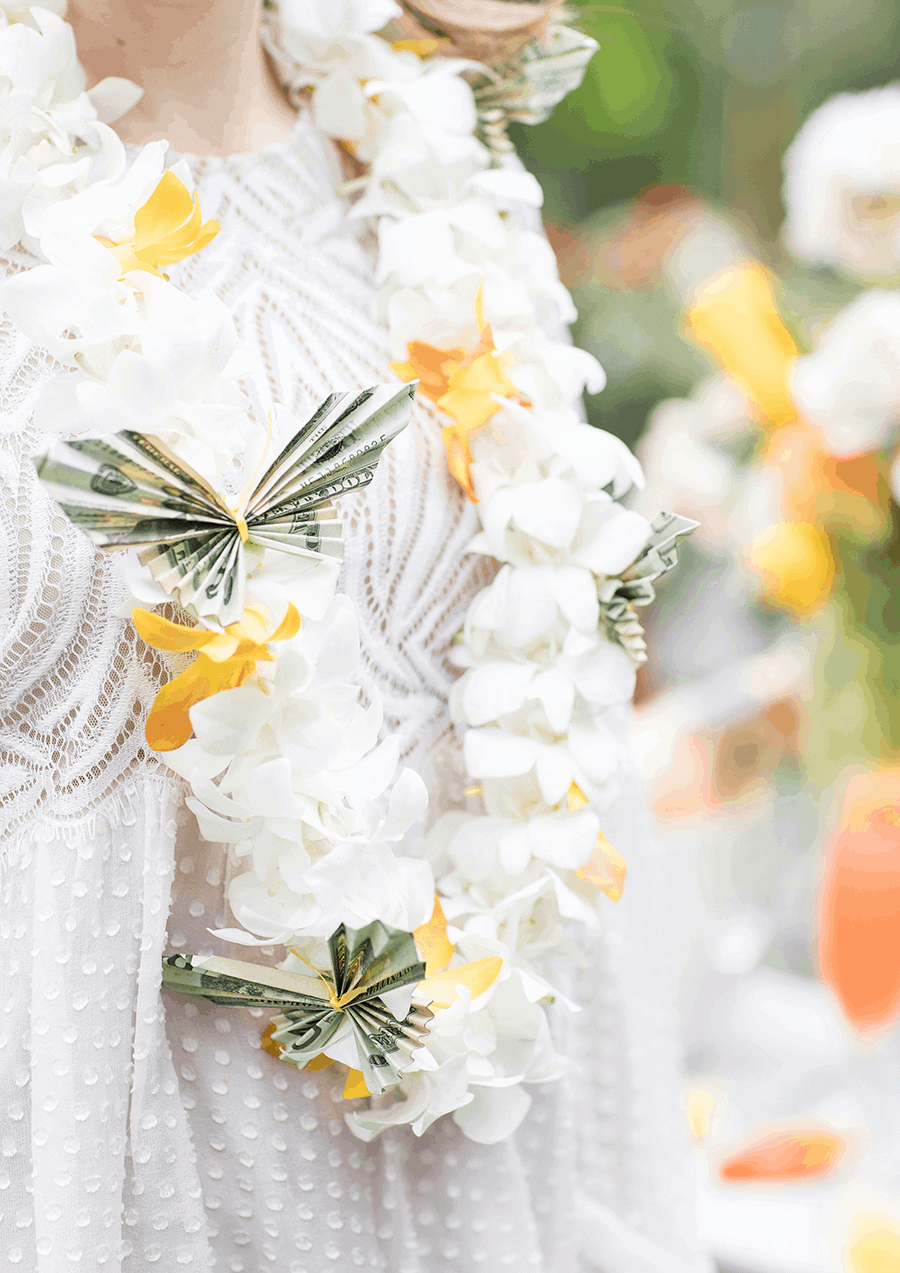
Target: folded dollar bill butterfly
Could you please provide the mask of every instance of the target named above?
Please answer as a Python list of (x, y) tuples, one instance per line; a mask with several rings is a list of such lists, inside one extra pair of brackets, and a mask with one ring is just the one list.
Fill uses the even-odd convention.
[(68, 517), (104, 550), (144, 546), (139, 558), (162, 588), (199, 617), (212, 617), (225, 626), (241, 619), (244, 611), (245, 544), (276, 550), (313, 561), (342, 556), (341, 525), (331, 499), (369, 484), (384, 448), (408, 423), (415, 386), (376, 386), (357, 393), (333, 393), (285, 446), (244, 500), (234, 509), (199, 475), (155, 437), (126, 430), (106, 438), (54, 442), (35, 461), (39, 476)]
[(272, 1021), (272, 1040), (282, 1048), (281, 1059), (302, 1068), (338, 1037), (342, 1027), (355, 1040), (360, 1069), (370, 1093), (377, 1094), (401, 1081), (401, 1069), (424, 1040), (433, 1013), (426, 1007), (410, 1005), (400, 1020), (380, 996), (424, 980), (425, 966), (418, 956), (412, 935), (375, 921), (357, 931), (340, 924), (328, 941), (331, 969), (312, 976), (214, 956), (175, 955), (163, 958), (163, 984), (184, 994), (204, 998), (221, 1005), (281, 1009)]

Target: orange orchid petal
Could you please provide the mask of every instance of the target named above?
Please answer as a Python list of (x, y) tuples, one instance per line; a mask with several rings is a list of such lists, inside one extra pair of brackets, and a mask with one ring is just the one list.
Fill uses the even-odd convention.
[(738, 1181), (755, 1180), (765, 1182), (809, 1179), (828, 1175), (833, 1171), (848, 1150), (848, 1143), (841, 1135), (824, 1129), (801, 1127), (765, 1132), (749, 1140), (736, 1152), (722, 1159), (718, 1165), (718, 1174), (723, 1180)]
[(361, 1071), (353, 1069), (349, 1069), (342, 1095), (343, 1099), (353, 1099), (362, 1097), (366, 1097), (370, 1094), (366, 1085), (364, 1077)]
[(170, 652), (183, 652), (201, 649), (216, 639), (220, 634), (206, 629), (189, 627), (175, 623), (153, 612), (140, 608), (134, 608), (132, 612), (132, 621), (138, 634), (146, 644), (153, 648)]
[(435, 403), (447, 391), (449, 371), (466, 357), (466, 350), (461, 348), (445, 350), (420, 341), (413, 341), (408, 344), (407, 349), (409, 361), (405, 363), (392, 363), (391, 367), (402, 380), (418, 380), (420, 384), (419, 392)]
[(214, 662), (201, 652), (192, 665), (159, 690), (150, 709), (145, 727), (145, 736), (150, 746), (159, 751), (175, 750), (188, 740), (192, 733), (189, 711), (193, 705), (224, 690), (238, 687), (251, 675), (255, 667), (253, 660)]
[(431, 1000), (431, 1006), (440, 1008), (449, 1006), (459, 997), (455, 987), (461, 984), (468, 988), (473, 999), (489, 988), (496, 979), (502, 968), (502, 959), (495, 956), (471, 962), (458, 968), (450, 969), (429, 976), (420, 983), (420, 990)]
[(898, 789), (893, 802), (857, 814), (850, 799), (845, 806), (842, 824), (829, 849), (820, 896), (818, 953), (821, 975), (835, 992), (850, 1023), (862, 1034), (871, 1034), (891, 1024), (900, 1017), (900, 810), (900, 780), (894, 779)]
[(624, 860), (601, 832), (590, 860), (586, 865), (575, 872), (577, 877), (593, 885), (600, 891), (609, 896), (612, 901), (618, 901), (623, 891), (627, 866)]
[(261, 1034), (261, 1048), (276, 1059), (280, 1059), (284, 1050), (281, 1044), (274, 1041), (272, 1035), (275, 1027), (274, 1022), (270, 1021)]
[(136, 628), (145, 641), (155, 648), (171, 651), (201, 650), (196, 662), (158, 691), (144, 728), (147, 741), (155, 750), (166, 751), (180, 747), (192, 734), (189, 711), (193, 705), (223, 690), (239, 687), (253, 674), (259, 662), (274, 662), (275, 657), (268, 648), (268, 641), (290, 639), (300, 628), (300, 614), (290, 603), (284, 617), (274, 633), (267, 635), (267, 613), (258, 606), (248, 606), (241, 620), (228, 626), (224, 633), (186, 627), (171, 622), (149, 611), (135, 609), (133, 616)]
[(232, 669), (228, 665), (216, 664), (200, 654), (191, 666), (160, 688), (151, 707), (145, 726), (145, 736), (150, 746), (159, 751), (175, 750), (187, 741), (192, 733), (189, 712), (190, 707), (224, 688), (229, 688), (229, 677)]
[(415, 929), (413, 936), (419, 951), (426, 964), (426, 977), (435, 974), (449, 962), (455, 949), (447, 936), (447, 922), (443, 912), (439, 898), (435, 895), (433, 912), (429, 921)]

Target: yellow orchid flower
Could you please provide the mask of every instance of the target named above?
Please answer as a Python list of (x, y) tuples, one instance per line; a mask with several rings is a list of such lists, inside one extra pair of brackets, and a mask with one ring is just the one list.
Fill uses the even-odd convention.
[(132, 619), (138, 634), (152, 648), (172, 652), (198, 651), (198, 657), (192, 665), (158, 691), (147, 719), (145, 733), (148, 744), (157, 751), (174, 750), (187, 742), (193, 732), (188, 711), (191, 706), (223, 690), (241, 686), (252, 675), (259, 661), (273, 662), (275, 657), (268, 649), (268, 642), (290, 640), (300, 629), (300, 616), (295, 607), (290, 604), (282, 621), (273, 632), (267, 633), (267, 613), (259, 607), (248, 606), (242, 619), (219, 632), (176, 624), (155, 613), (138, 608), (133, 609)]
[(213, 239), (220, 229), (218, 222), (211, 218), (203, 225), (198, 194), (191, 195), (184, 185), (171, 171), (167, 170), (146, 203), (134, 215), (134, 236), (116, 243), (97, 235), (99, 241), (110, 250), (120, 263), (122, 275), (130, 271), (141, 270), (162, 277), (161, 268), (181, 260), (199, 251)]
[(511, 360), (497, 352), (490, 325), (486, 322), (480, 287), (475, 300), (475, 313), (479, 334), (478, 342), (470, 352), (459, 346), (446, 350), (417, 340), (407, 345), (408, 361), (391, 363), (391, 368), (402, 380), (419, 380), (419, 391), (455, 420), (455, 424), (444, 428), (441, 435), (446, 448), (449, 471), (472, 501), (477, 502), (471, 478), (470, 467), (472, 459), (469, 439), (472, 433), (483, 427), (500, 408), (492, 395), (514, 399), (524, 406), (531, 406), (530, 401), (521, 395), (506, 373)]

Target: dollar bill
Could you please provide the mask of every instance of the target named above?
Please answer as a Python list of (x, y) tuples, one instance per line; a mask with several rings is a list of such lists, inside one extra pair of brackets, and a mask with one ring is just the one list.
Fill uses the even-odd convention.
[(651, 524), (651, 535), (636, 560), (617, 577), (605, 580), (598, 587), (601, 615), (616, 638), (625, 648), (636, 665), (646, 662), (646, 645), (636, 609), (652, 603), (655, 598), (654, 581), (677, 565), (677, 545), (698, 527), (700, 523), (676, 514), (660, 512)]
[(558, 21), (551, 20), (542, 34), (526, 45), (506, 64), (498, 68), (489, 81), (476, 85), (473, 91), (479, 115), (479, 132), (488, 148), (503, 153), (513, 148), (505, 134), (506, 122), (511, 121), (532, 125), (548, 120), (557, 103), (580, 85), (587, 66), (599, 45), (588, 36)]
[(104, 551), (140, 547), (139, 558), (162, 588), (200, 618), (211, 618), (226, 626), (243, 617), (247, 550), (271, 549), (313, 561), (342, 558), (342, 524), (331, 501), (372, 481), (384, 447), (407, 425), (416, 385), (392, 386), (378, 385), (359, 392), (332, 394), (286, 444), (240, 507), (230, 508), (222, 496), (157, 438), (126, 430), (107, 438), (54, 441), (35, 462), (41, 480), (69, 518)]
[(355, 1041), (360, 1067), (370, 1093), (377, 1094), (400, 1081), (402, 1069), (424, 1040), (433, 1013), (426, 1007), (412, 1005), (403, 1019), (399, 1021), (381, 997), (387, 992), (419, 983), (425, 976), (425, 965), (419, 958), (412, 935), (376, 921), (356, 931), (341, 924), (328, 940), (330, 968), (307, 975), (214, 956), (175, 955), (163, 958), (163, 984), (176, 991), (227, 1006), (275, 1008), (280, 1010), (272, 1020), (272, 1040), (282, 1048), (281, 1059), (302, 1068), (333, 1040), (343, 1025), (347, 1024)]

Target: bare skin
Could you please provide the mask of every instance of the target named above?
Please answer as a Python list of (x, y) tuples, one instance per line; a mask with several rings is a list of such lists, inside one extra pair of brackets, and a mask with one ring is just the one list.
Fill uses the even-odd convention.
[(259, 41), (260, 0), (71, 0), (66, 17), (74, 29), (80, 60), (92, 85), (109, 74), (131, 79), (145, 90), (142, 100), (115, 125), (123, 142), (141, 144), (166, 137), (175, 153), (224, 155), (255, 152), (283, 138), (292, 128), (296, 116), (277, 83)]

